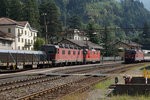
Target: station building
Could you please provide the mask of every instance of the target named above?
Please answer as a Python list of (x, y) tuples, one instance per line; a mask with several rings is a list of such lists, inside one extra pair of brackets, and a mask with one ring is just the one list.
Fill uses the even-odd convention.
[(133, 49), (137, 50), (141, 50), (142, 47), (143, 46), (135, 42), (128, 40), (122, 40), (124, 41), (120, 41), (114, 44), (115, 48), (117, 48), (119, 52), (119, 55), (122, 57), (124, 57), (124, 51), (126, 50)]
[[(0, 34), (6, 34), (5, 35), (5, 37), (3, 37), (0, 35), (0, 38), (3, 38), (2, 43), (3, 46), (0, 47), (1, 48), (7, 49), (22, 50), (33, 50), (33, 47), (35, 40), (36, 42), (37, 34), (38, 31), (30, 26), (30, 24), (26, 21), (17, 21), (7, 18), (0, 18)], [(2, 47), (4, 46), (5, 44), (5, 47)]]

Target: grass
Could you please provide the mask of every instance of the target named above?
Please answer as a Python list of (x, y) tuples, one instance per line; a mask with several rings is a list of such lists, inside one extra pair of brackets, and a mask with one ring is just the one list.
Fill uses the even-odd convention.
[(113, 84), (112, 80), (106, 80), (106, 81), (98, 83), (97, 84), (93, 86), (93, 88), (98, 89), (107, 89), (109, 85)]
[(66, 96), (61, 99), (62, 100), (85, 100), (86, 97), (87, 99), (87, 94), (85, 92), (84, 94), (80, 93), (76, 93), (76, 94)]
[(22, 93), (24, 91), (20, 89), (17, 90), (18, 93)]

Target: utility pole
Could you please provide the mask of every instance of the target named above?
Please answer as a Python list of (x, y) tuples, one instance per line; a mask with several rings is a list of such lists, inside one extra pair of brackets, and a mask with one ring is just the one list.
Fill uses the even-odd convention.
[(42, 15), (44, 16), (44, 20), (45, 30), (45, 44), (48, 44), (48, 40), (47, 29), (47, 24), (46, 19), (47, 13), (43, 13)]

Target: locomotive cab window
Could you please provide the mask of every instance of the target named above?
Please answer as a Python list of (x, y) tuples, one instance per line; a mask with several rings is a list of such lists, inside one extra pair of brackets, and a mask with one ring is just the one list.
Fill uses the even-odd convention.
[(50, 54), (54, 54), (55, 53), (55, 49), (51, 47), (48, 48), (48, 53)]
[(98, 56), (98, 52), (97, 50), (97, 54)]
[(92, 53), (95, 55), (95, 52)]

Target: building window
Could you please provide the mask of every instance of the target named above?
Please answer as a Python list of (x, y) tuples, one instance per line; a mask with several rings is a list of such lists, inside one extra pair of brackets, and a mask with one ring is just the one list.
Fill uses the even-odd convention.
[(18, 46), (18, 50), (20, 50), (20, 46)]
[(6, 42), (4, 41), (2, 41), (2, 46), (5, 46), (6, 44)]
[(26, 30), (25, 32), (25, 36), (27, 34)]
[(24, 47), (22, 47), (22, 50), (24, 50)]
[(11, 28), (8, 28), (8, 33), (11, 33)]
[(18, 38), (18, 42), (20, 42), (20, 38)]
[(25, 43), (27, 43), (27, 39), (25, 39)]
[(65, 55), (65, 50), (62, 50), (62, 54)]
[(18, 34), (20, 34), (20, 30), (18, 28)]
[(22, 33), (23, 35), (23, 31), (22, 29)]
[(11, 42), (9, 42), (7, 43), (9, 47), (11, 46)]
[(22, 42), (23, 44), (24, 40), (22, 37)]
[(30, 40), (28, 38), (28, 43), (30, 43)]

